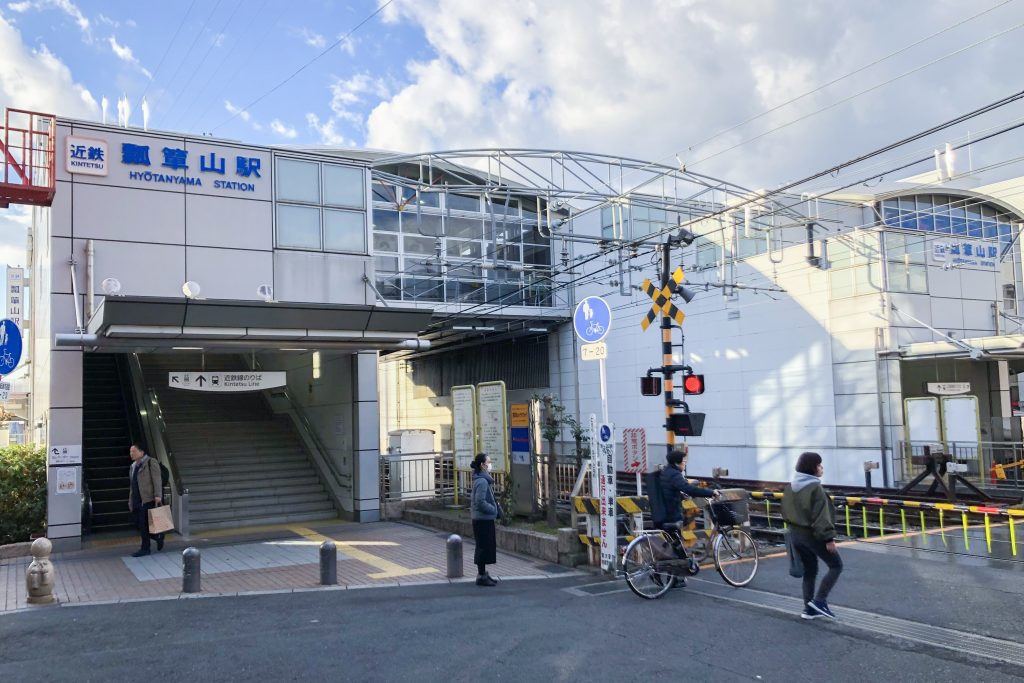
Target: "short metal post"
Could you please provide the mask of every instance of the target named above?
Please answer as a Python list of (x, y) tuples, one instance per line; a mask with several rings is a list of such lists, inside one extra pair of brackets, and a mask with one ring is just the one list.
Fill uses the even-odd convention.
[(463, 550), (463, 542), (461, 537), (456, 534), (451, 534), (446, 541), (447, 569), (447, 578), (460, 578), (464, 576)]
[(185, 593), (196, 593), (201, 591), (201, 560), (199, 548), (190, 547), (183, 550), (183, 586), (182, 591)]
[(320, 577), (320, 585), (337, 585), (337, 555), (336, 546), (333, 541), (327, 540), (320, 545), (319, 555)]

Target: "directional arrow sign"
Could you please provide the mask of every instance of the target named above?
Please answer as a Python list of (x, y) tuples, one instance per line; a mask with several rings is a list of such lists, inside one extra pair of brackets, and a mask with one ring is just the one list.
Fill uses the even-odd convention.
[(170, 378), (170, 383), (173, 384), (180, 384), (180, 376), (178, 375), (171, 375)]
[(202, 387), (206, 381), (209, 381), (203, 375), (199, 375), (196, 380), (200, 387)]

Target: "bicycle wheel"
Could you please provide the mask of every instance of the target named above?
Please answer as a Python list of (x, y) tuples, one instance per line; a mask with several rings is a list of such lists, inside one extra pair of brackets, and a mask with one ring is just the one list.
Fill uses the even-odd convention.
[(647, 599), (656, 599), (668, 591), (675, 584), (675, 577), (658, 566), (653, 549), (649, 536), (644, 535), (634, 539), (627, 547), (623, 559), (623, 568), (628, 586), (638, 596)]
[(746, 531), (738, 528), (731, 528), (716, 535), (713, 548), (714, 563), (718, 572), (727, 583), (735, 587), (741, 587), (747, 585), (753, 578), (757, 570), (759, 557), (757, 547), (752, 538)]

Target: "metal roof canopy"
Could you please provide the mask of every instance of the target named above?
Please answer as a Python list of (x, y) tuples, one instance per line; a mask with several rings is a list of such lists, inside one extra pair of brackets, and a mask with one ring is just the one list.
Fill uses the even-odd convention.
[(309, 349), (372, 350), (426, 349), (431, 343), (417, 339), (418, 333), (427, 327), (433, 312), (428, 309), (300, 303), (275, 303), (126, 296), (104, 298), (89, 323), (86, 333), (57, 335), (56, 343), (60, 346), (85, 346), (105, 349), (199, 347), (209, 350), (270, 349), (301, 346)]
[(973, 338), (958, 340), (964, 347), (948, 341), (920, 342), (898, 347), (901, 359), (908, 360), (943, 358), (957, 358), (972, 359), (971, 350), (965, 346), (980, 350), (983, 355), (975, 360), (1003, 360), (1024, 359), (1024, 335), (997, 335), (986, 337)]

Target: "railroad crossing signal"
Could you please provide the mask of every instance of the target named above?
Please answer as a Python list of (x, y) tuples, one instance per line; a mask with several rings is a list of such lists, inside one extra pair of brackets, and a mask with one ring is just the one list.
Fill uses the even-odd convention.
[(644, 280), (642, 285), (644, 292), (650, 296), (653, 302), (652, 308), (641, 321), (641, 326), (644, 331), (656, 320), (658, 314), (663, 313), (674, 320), (678, 325), (682, 325), (686, 315), (672, 303), (671, 298), (684, 281), (684, 274), (681, 267), (677, 267), (668, 282), (663, 288), (659, 289), (648, 279)]

